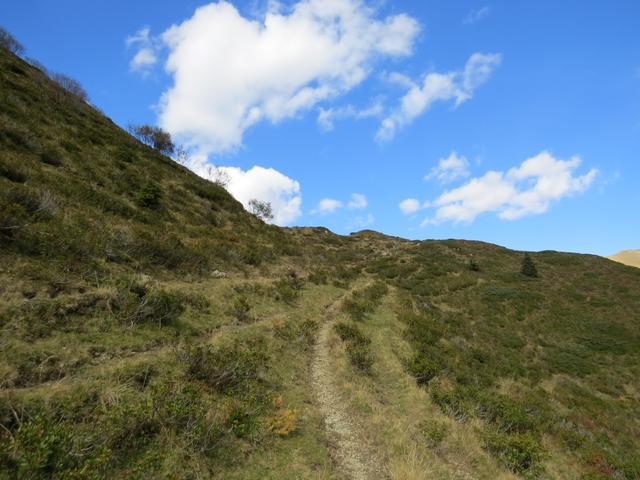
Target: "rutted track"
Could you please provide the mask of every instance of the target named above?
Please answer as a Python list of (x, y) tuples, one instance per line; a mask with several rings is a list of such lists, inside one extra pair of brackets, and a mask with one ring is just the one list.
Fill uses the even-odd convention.
[(330, 334), (335, 322), (335, 317), (340, 299), (329, 306), (326, 311), (326, 317), (319, 331), (312, 366), (312, 377), (314, 392), (321, 412), (325, 421), (325, 426), (330, 443), (332, 456), (344, 474), (352, 480), (373, 480), (385, 478), (382, 467), (378, 462), (378, 456), (364, 441), (357, 424), (349, 413), (346, 403), (343, 399), (333, 377), (332, 356), (330, 345)]

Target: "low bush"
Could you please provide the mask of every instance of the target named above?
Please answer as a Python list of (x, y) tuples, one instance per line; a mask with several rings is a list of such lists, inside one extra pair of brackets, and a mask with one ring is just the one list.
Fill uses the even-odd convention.
[(267, 367), (268, 357), (265, 346), (262, 342), (250, 341), (241, 343), (238, 341), (231, 344), (217, 346), (207, 345), (201, 345), (190, 347), (182, 357), (187, 366), (187, 373), (193, 378), (204, 382), (214, 389), (222, 393), (229, 393), (247, 387), (250, 382), (255, 382), (260, 379), (263, 372)]
[(421, 385), (427, 384), (431, 380), (438, 374), (441, 368), (438, 362), (434, 360), (424, 351), (413, 356), (407, 365), (407, 369), (411, 375), (415, 378), (417, 383)]
[(63, 158), (61, 154), (58, 150), (52, 149), (45, 149), (40, 155), (40, 160), (44, 163), (53, 166), (61, 166), (63, 163)]
[(435, 421), (423, 421), (419, 426), (420, 433), (422, 434), (428, 447), (435, 448), (439, 446), (445, 439), (449, 431), (448, 425), (446, 423)]
[(274, 298), (279, 301), (289, 304), (293, 304), (299, 297), (304, 286), (304, 282), (296, 276), (289, 276), (275, 282), (273, 285)]
[(146, 324), (154, 325), (160, 327), (174, 324), (185, 309), (183, 297), (178, 294), (153, 287), (149, 288), (132, 281), (124, 281), (117, 290), (111, 301), (111, 306), (120, 320), (131, 326), (136, 326)]
[(492, 432), (483, 434), (483, 447), (495, 456), (508, 468), (515, 473), (520, 474), (526, 474), (529, 478), (538, 476), (542, 471), (542, 467), (541, 463), (545, 456), (545, 452), (539, 441), (532, 434), (508, 434), (500, 432)]
[(346, 344), (347, 354), (351, 363), (363, 373), (368, 374), (372, 373), (373, 360), (370, 348), (370, 339), (356, 326), (341, 322), (336, 324), (334, 328), (340, 337)]
[(27, 181), (27, 176), (25, 172), (20, 168), (18, 166), (3, 160), (0, 160), (0, 176), (4, 177), (13, 182), (18, 183), (23, 183)]
[(496, 425), (499, 431), (509, 433), (524, 433), (536, 430), (537, 426), (536, 419), (534, 416), (535, 412), (527, 412), (524, 407), (505, 395), (496, 393), (487, 393), (479, 399), (477, 410), (480, 417)]
[(229, 310), (228, 313), (240, 322), (245, 323), (255, 320), (251, 314), (252, 307), (247, 297), (243, 295), (238, 295), (240, 296), (235, 297)]
[(149, 182), (144, 185), (136, 192), (135, 196), (135, 200), (138, 205), (145, 208), (149, 208), (153, 209), (158, 208), (160, 204), (161, 194), (162, 193), (160, 187), (156, 184), (152, 182)]

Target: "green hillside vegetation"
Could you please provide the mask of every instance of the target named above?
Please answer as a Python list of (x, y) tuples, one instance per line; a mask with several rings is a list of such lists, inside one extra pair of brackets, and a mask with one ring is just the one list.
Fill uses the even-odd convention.
[(345, 398), (346, 410), (385, 472), (380, 477), (398, 480), (483, 478), (640, 479), (640, 270), (594, 256), (552, 252), (517, 252), (485, 243), (459, 240), (409, 241), (368, 231), (341, 237), (323, 228), (281, 228), (263, 223), (219, 186), (205, 180), (130, 136), (79, 96), (68, 92), (42, 71), (0, 47), (0, 478), (349, 479), (335, 458), (310, 380), (319, 327), (333, 321), (330, 333), (331, 375)]

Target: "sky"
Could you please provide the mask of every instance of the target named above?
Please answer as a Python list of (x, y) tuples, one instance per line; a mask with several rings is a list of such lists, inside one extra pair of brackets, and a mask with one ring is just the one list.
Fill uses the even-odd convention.
[(272, 203), (277, 225), (323, 225), (341, 235), (367, 228), (410, 239), (459, 238), (482, 240), (521, 250), (560, 250), (607, 255), (640, 244), (640, 1), (540, 1), (360, 0), (222, 1), (23, 0), (0, 5), (0, 23), (26, 47), (25, 55), (78, 80), (88, 92), (90, 101), (119, 125), (150, 124), (164, 128), (189, 152), (189, 167), (204, 177), (227, 179), (227, 189), (246, 206), (252, 198)]

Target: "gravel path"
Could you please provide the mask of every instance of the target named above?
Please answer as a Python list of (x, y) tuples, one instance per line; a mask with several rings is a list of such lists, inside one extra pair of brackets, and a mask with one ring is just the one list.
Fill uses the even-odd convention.
[(359, 431), (358, 425), (350, 416), (346, 403), (342, 397), (333, 377), (332, 354), (330, 348), (331, 331), (335, 323), (335, 315), (339, 304), (339, 300), (327, 308), (325, 320), (319, 330), (312, 367), (312, 378), (315, 395), (325, 422), (325, 426), (331, 447), (331, 452), (334, 459), (343, 473), (351, 480), (373, 480), (384, 479), (383, 470), (379, 464), (377, 454), (368, 447)]

